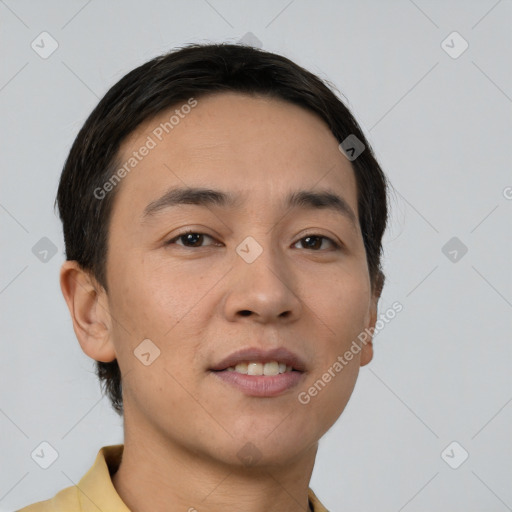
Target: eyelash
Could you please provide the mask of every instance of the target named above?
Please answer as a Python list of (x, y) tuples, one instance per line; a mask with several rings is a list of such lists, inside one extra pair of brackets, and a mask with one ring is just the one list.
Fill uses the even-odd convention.
[[(339, 250), (343, 247), (331, 238), (326, 236), (315, 233), (308, 233), (299, 239), (294, 245), (305, 239), (310, 238), (319, 238), (327, 240), (334, 246), (334, 250)], [(188, 230), (184, 232), (177, 235), (165, 243), (165, 246), (175, 244), (176, 241), (190, 234), (201, 235), (210, 238), (214, 240), (212, 236), (199, 232), (192, 230)], [(206, 246), (190, 247), (183, 245), (183, 247), (188, 248), (200, 248)], [(315, 252), (320, 252), (320, 250), (312, 249)]]

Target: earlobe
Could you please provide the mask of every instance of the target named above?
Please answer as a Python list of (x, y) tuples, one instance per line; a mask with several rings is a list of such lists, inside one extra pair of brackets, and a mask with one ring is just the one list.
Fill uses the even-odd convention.
[(364, 366), (370, 363), (373, 357), (373, 344), (371, 340), (370, 340), (363, 344), (361, 352), (360, 362), (360, 366)]
[(63, 295), (69, 309), (75, 333), (84, 353), (93, 359), (98, 361), (109, 362), (114, 360), (116, 356), (112, 339), (112, 326), (110, 314), (104, 289), (91, 277), (90, 273), (82, 269), (77, 262), (68, 260), (63, 263), (60, 272), (60, 284)]
[(370, 363), (373, 357), (373, 336), (377, 319), (377, 308), (378, 302), (380, 295), (380, 291), (377, 296), (377, 294), (372, 295), (370, 310), (370, 315), (369, 323), (365, 331), (367, 335), (364, 339), (361, 348), (360, 366), (364, 366)]

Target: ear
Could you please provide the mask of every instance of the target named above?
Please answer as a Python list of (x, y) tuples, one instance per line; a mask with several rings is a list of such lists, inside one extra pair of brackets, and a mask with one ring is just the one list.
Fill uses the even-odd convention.
[(109, 362), (114, 360), (116, 356), (112, 339), (112, 326), (106, 292), (88, 272), (82, 269), (77, 262), (68, 260), (63, 263), (60, 272), (60, 284), (63, 295), (71, 315), (74, 331), (84, 353), (96, 361)]
[(364, 366), (371, 362), (373, 355), (373, 341), (372, 343), (373, 335), (368, 334), (368, 331), (372, 333), (374, 332), (374, 330), (377, 318), (377, 303), (378, 299), (376, 300), (372, 297), (369, 316), (370, 318), (369, 322), (366, 327), (367, 331), (365, 331), (368, 337), (365, 337), (365, 341), (361, 345), (360, 366)]
[[(373, 336), (377, 319), (377, 308), (383, 287), (384, 281), (384, 274), (380, 271), (375, 284), (375, 285), (372, 289), (372, 293), (369, 314), (369, 320), (366, 326), (367, 330), (366, 332), (368, 336), (362, 344), (361, 349), (360, 366), (364, 366), (371, 362), (373, 355)], [(369, 332), (373, 333), (370, 336)]]

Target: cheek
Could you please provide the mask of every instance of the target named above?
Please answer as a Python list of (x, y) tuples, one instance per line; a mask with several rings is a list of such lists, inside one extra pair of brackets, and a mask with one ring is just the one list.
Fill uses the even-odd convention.
[(113, 313), (135, 337), (163, 337), (193, 310), (208, 290), (215, 282), (215, 276), (209, 276), (202, 272), (187, 272), (186, 268), (170, 265), (168, 261), (153, 257), (151, 258), (131, 258), (132, 264), (127, 257), (113, 274), (112, 284), (113, 296)]
[[(197, 356), (202, 349), (201, 344), (203, 328), (209, 317), (208, 292), (219, 278), (215, 276), (208, 276), (203, 273), (189, 274), (168, 264), (154, 262), (147, 258), (137, 265), (126, 259), (112, 275), (112, 284), (111, 309), (114, 322), (114, 342), (119, 363), (125, 372), (135, 370), (133, 379), (149, 379), (140, 383), (141, 387), (154, 387), (155, 379), (154, 374), (165, 369), (184, 382), (190, 379), (190, 373), (196, 371), (198, 375), (202, 369), (199, 365)], [(145, 367), (135, 358), (144, 339), (152, 342), (145, 342), (150, 351), (159, 355), (151, 366)], [(162, 383), (172, 379), (169, 374), (164, 373)]]
[(342, 277), (333, 276), (318, 282), (315, 287), (315, 291), (309, 292), (305, 300), (313, 315), (317, 317), (325, 330), (325, 336), (330, 340), (328, 345), (341, 350), (347, 343), (350, 344), (365, 328), (369, 318), (370, 294), (369, 282), (366, 275), (362, 272), (347, 274)]
[[(165, 411), (187, 410), (191, 401), (185, 390), (194, 387), (190, 376), (200, 374), (196, 357), (199, 348), (201, 323), (194, 305), (198, 304), (206, 286), (197, 285), (204, 280), (198, 279), (193, 283), (166, 267), (150, 267), (148, 263), (138, 266), (127, 263), (118, 268), (113, 280), (112, 315), (115, 319), (114, 342), (123, 378), (123, 393), (127, 401), (150, 417), (161, 412), (161, 400), (165, 401)], [(137, 269), (131, 273), (130, 268)]]
[(308, 419), (308, 428), (314, 431), (316, 435), (321, 436), (335, 423), (343, 412), (349, 400), (354, 388), (359, 369), (357, 358), (355, 357), (344, 366), (335, 359), (315, 373), (308, 382), (306, 387), (300, 390), (298, 407), (302, 408)]
[(319, 426), (335, 421), (346, 405), (352, 392), (358, 375), (362, 350), (360, 334), (364, 332), (369, 316), (369, 288), (363, 274), (357, 277), (333, 280), (326, 283), (322, 293), (317, 293), (316, 297), (310, 296), (308, 300), (314, 315), (321, 321), (317, 321), (317, 349), (315, 353), (315, 370), (308, 380), (306, 392), (310, 398), (319, 422)]

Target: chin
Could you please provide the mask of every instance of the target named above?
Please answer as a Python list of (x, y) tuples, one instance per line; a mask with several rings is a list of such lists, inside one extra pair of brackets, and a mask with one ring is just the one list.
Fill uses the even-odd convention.
[(271, 423), (267, 421), (263, 424), (253, 420), (250, 426), (238, 432), (238, 435), (233, 435), (229, 449), (234, 451), (237, 458), (235, 464), (247, 465), (247, 459), (253, 465), (283, 465), (288, 464), (303, 453), (317, 444), (318, 438), (303, 425), (297, 424), (291, 425), (281, 417)]

